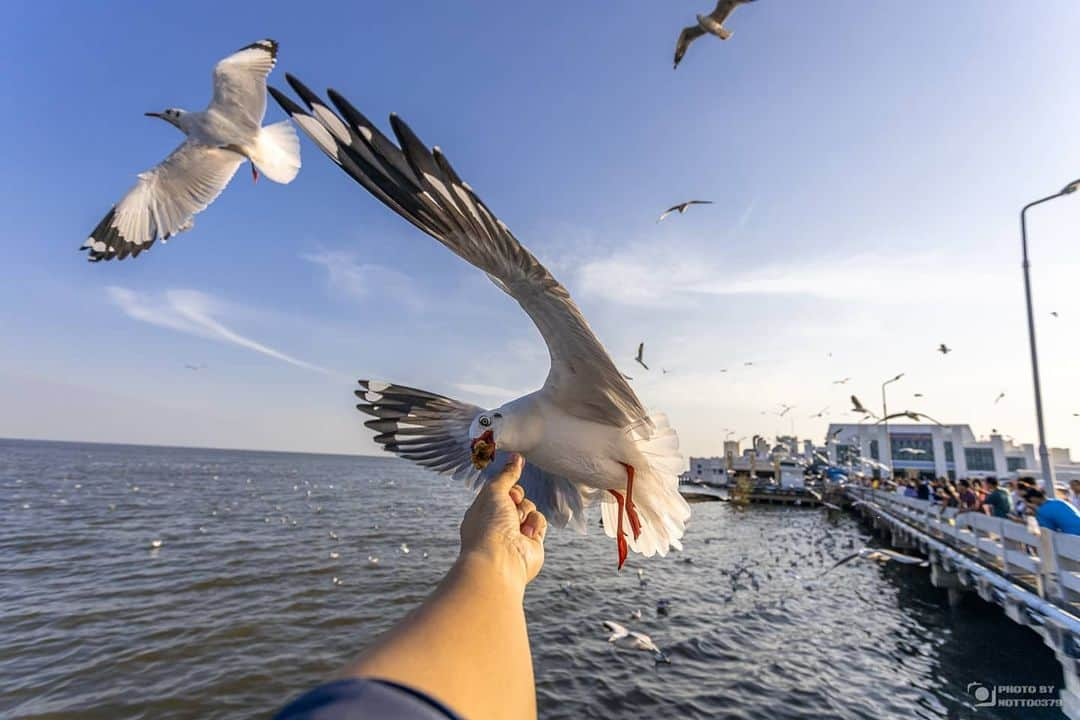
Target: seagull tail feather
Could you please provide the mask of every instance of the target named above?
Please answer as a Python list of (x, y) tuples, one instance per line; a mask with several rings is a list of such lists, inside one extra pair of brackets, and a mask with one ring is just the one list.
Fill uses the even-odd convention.
[(251, 156), (252, 162), (263, 175), (276, 183), (288, 184), (296, 177), (301, 166), (299, 138), (289, 119), (262, 127), (256, 139), (254, 151)]

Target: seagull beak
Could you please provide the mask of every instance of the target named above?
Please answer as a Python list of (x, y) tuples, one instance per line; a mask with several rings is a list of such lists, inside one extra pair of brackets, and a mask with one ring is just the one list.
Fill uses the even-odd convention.
[(479, 470), (485, 469), (490, 462), (494, 459), (496, 448), (496, 444), (494, 440), (493, 431), (488, 430), (479, 437), (473, 439), (471, 443), (471, 458), (473, 466)]
[(148, 117), (162, 118), (163, 117), (161, 113), (159, 112), (147, 112), (143, 114)]

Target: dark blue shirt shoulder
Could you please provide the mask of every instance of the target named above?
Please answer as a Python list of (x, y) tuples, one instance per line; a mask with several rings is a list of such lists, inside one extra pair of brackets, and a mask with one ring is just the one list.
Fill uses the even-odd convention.
[(371, 720), (389, 718), (404, 720), (461, 720), (459, 716), (436, 700), (415, 689), (389, 681), (370, 679), (344, 679), (321, 685), (291, 702), (274, 716), (274, 720)]

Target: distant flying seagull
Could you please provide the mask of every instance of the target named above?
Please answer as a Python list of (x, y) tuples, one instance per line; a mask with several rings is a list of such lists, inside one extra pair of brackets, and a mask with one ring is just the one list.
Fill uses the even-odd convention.
[(197, 364), (199, 365), (191, 364), (185, 364), (185, 368), (195, 371), (206, 369), (207, 366), (204, 364)]
[(713, 201), (703, 200), (691, 200), (673, 206), (663, 212), (656, 222), (658, 223), (662, 221), (672, 213), (677, 211), (680, 214), (684, 214), (689, 206), (700, 204), (713, 204)]
[(624, 648), (652, 652), (657, 662), (670, 662), (666, 655), (659, 649), (648, 635), (630, 630), (618, 622), (607, 620), (602, 623), (612, 634), (608, 637), (608, 642)]
[(796, 406), (787, 405), (785, 404), (781, 404), (782, 411), (778, 413), (778, 416), (782, 417), (787, 414), (787, 413)]
[(912, 395), (916, 398), (920, 398), (924, 397), (923, 393), (915, 393)]
[(735, 9), (740, 5), (755, 1), (757, 0), (719, 0), (714, 10), (707, 15), (697, 14), (697, 25), (687, 27), (682, 30), (678, 39), (674, 59), (674, 67), (677, 68), (684, 56), (691, 43), (707, 34), (711, 34), (723, 40), (727, 40), (733, 35), (732, 31), (724, 28), (723, 24)]
[(1001, 392), (995, 399), (994, 404), (998, 404), (1000, 400), (1004, 398), (1006, 394), (1004, 393), (1006, 392)]
[(1056, 311), (1051, 311), (1050, 315), (1056, 318), (1060, 317), (1059, 316), (1059, 313)]
[(678, 548), (691, 510), (679, 492), (678, 477), (684, 466), (676, 434), (663, 415), (649, 413), (612, 361), (566, 290), (464, 183), (439, 149), (429, 150), (403, 121), (393, 114), (390, 121), (400, 148), (338, 93), (328, 92), (341, 117), (294, 77), (285, 76), (310, 109), (310, 115), (275, 88), (269, 91), (304, 131), (342, 169), (387, 206), (483, 272), (523, 307), (548, 345), (551, 367), (542, 389), (490, 410), (406, 386), (360, 380), (358, 410), (375, 417), (364, 424), (377, 433), (374, 439), (387, 450), (476, 487), (499, 471), (512, 451), (527, 458), (519, 483), (552, 525), (586, 528), (585, 508), (599, 502), (604, 529), (617, 543), (620, 568), (630, 548), (647, 556)]
[(883, 563), (893, 561), (905, 564), (925, 567), (929, 565), (927, 561), (923, 559), (906, 555), (886, 549), (880, 548), (870, 548), (866, 547), (843, 558), (823, 573), (822, 575), (826, 574), (836, 568), (853, 560), (860, 559), (866, 559), (878, 561)]
[(845, 384), (849, 382), (852, 378), (850, 377), (845, 377), (844, 379), (838, 380), (833, 381), (833, 384)]
[(205, 112), (189, 112), (175, 108), (147, 113), (179, 128), (188, 138), (157, 166), (138, 175), (138, 181), (99, 223), (83, 246), (92, 262), (138, 256), (158, 239), (165, 240), (194, 226), (193, 216), (206, 208), (219, 196), (245, 159), (252, 162), (252, 175), (257, 179), (259, 171), (277, 183), (290, 183), (301, 166), (298, 137), (288, 120), (261, 127), (266, 105), (266, 78), (275, 65), (278, 43), (267, 39), (253, 43), (219, 62), (213, 72), (213, 97)]
[(824, 415), (828, 412), (829, 408), (825, 406), (822, 410), (815, 414), (809, 417), (814, 418), (824, 417)]
[(926, 451), (922, 449), (910, 448), (900, 448), (897, 452), (906, 454), (915, 455), (919, 455), (926, 454)]
[(643, 359), (644, 343), (640, 342), (638, 347), (636, 356), (635, 361), (648, 371), (649, 369)]
[(939, 344), (938, 350), (941, 354), (945, 355), (952, 352), (952, 348), (949, 348), (945, 343)]
[(874, 413), (865, 408), (856, 396), (852, 394), (851, 401), (853, 405), (853, 412), (874, 416)]
[(754, 365), (754, 363), (752, 362), (744, 362), (744, 366), (750, 367)]

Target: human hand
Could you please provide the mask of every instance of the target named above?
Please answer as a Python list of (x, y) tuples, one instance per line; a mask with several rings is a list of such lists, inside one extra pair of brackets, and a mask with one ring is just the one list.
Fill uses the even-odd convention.
[(526, 498), (522, 487), (517, 484), (525, 460), (518, 454), (513, 454), (501, 473), (483, 487), (466, 513), (461, 526), (461, 555), (463, 560), (478, 559), (494, 562), (497, 571), (504, 574), (522, 588), (540, 572), (544, 559), (543, 543), (547, 527), (546, 519), (531, 500)]

